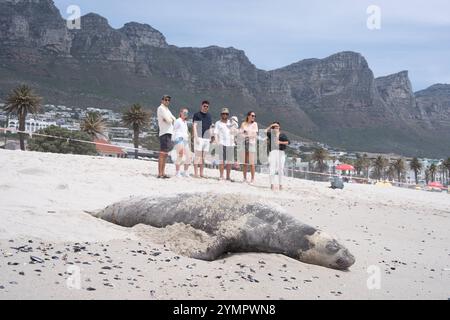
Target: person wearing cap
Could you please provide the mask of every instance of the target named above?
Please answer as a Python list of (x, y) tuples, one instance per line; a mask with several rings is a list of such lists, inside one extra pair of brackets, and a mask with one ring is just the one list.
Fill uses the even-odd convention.
[(165, 174), (165, 168), (167, 159), (169, 152), (173, 149), (172, 136), (174, 133), (174, 123), (176, 119), (171, 112), (169, 108), (171, 100), (171, 96), (165, 94), (162, 98), (161, 104), (157, 111), (157, 116), (159, 129), (160, 151), (158, 165), (158, 179), (169, 179), (170, 177)]
[(234, 149), (235, 145), (232, 132), (233, 124), (231, 120), (229, 120), (230, 112), (228, 108), (223, 108), (221, 112), (221, 120), (216, 122), (214, 134), (215, 134), (215, 140), (218, 146), (219, 162), (220, 180), (225, 180), (224, 176), (225, 166), (227, 171), (226, 180), (231, 182), (231, 169), (234, 162)]

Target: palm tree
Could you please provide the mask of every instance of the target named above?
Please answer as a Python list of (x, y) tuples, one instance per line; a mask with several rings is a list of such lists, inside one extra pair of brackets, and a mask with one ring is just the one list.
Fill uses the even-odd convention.
[(357, 159), (356, 159), (354, 167), (355, 167), (356, 172), (358, 176), (361, 175), (361, 171), (362, 173), (364, 166), (363, 168), (362, 159), (361, 157), (358, 153), (357, 155)]
[(396, 160), (393, 164), (395, 170), (397, 174), (399, 184), (401, 181), (401, 176), (402, 174), (405, 170), (405, 164), (404, 160), (400, 158), (401, 159)]
[(354, 165), (355, 169), (357, 173), (357, 175), (361, 175), (361, 171), (362, 172), (364, 168), (363, 157), (358, 153), (356, 157), (358, 157), (357, 158)]
[(89, 112), (86, 116), (81, 123), (80, 127), (82, 131), (89, 134), (92, 138), (103, 137), (104, 137), (104, 132), (106, 127), (106, 123), (99, 113), (95, 112)]
[(430, 176), (430, 171), (429, 167), (425, 169), (425, 176), (426, 184), (428, 185), (430, 181), (430, 178), (431, 174)]
[(353, 165), (356, 163), (353, 160), (344, 156), (339, 158), (340, 163), (345, 164)]
[(431, 164), (429, 168), (429, 171), (432, 182), (435, 182), (436, 180), (437, 167), (436, 164)]
[(20, 147), (23, 152), (25, 149), (24, 132), (26, 128), (25, 124), (27, 115), (30, 113), (36, 114), (39, 111), (42, 98), (34, 94), (31, 88), (25, 85), (22, 85), (12, 91), (9, 95), (6, 100), (6, 104), (4, 110), (8, 115), (12, 113), (17, 114), (19, 122), (19, 129)]
[(444, 165), (444, 161), (443, 161), (439, 164), (438, 168), (439, 174), (440, 172), (441, 183), (444, 184), (445, 184), (445, 177), (446, 169)]
[(386, 173), (388, 177), (388, 180), (391, 181), (395, 179), (396, 172), (395, 163), (392, 163), (391, 165), (390, 163)]
[(369, 177), (369, 175), (371, 166), (371, 162), (367, 154), (364, 154), (363, 157), (363, 161), (365, 169), (365, 175), (368, 179)]
[(446, 160), (445, 160), (443, 164), (444, 166), (447, 170), (447, 185), (450, 184), (450, 157)]
[(384, 170), (387, 165), (387, 159), (383, 158), (382, 156), (378, 156), (375, 160), (373, 164), (375, 171), (375, 176), (379, 181), (382, 177), (384, 172)]
[(365, 171), (367, 177), (370, 165), (370, 162), (367, 154), (365, 154), (362, 156), (359, 154), (357, 154), (357, 160), (355, 161), (355, 165), (354, 165), (357, 172), (357, 175), (361, 175), (361, 172)]
[(419, 183), (418, 178), (418, 174), (422, 169), (423, 165), (422, 164), (416, 156), (415, 158), (413, 158), (410, 164), (410, 169), (414, 171), (415, 179), (417, 185)]
[(135, 154), (135, 158), (138, 159), (139, 138), (139, 134), (141, 129), (146, 126), (150, 123), (150, 117), (151, 117), (150, 113), (144, 110), (140, 104), (134, 104), (130, 109), (123, 113), (122, 121), (124, 125), (132, 128), (134, 133), (133, 138), (134, 142)]
[(321, 148), (315, 150), (312, 156), (312, 160), (316, 163), (317, 167), (322, 174), (325, 170), (326, 170), (327, 166), (325, 162), (329, 157), (328, 153), (325, 149)]

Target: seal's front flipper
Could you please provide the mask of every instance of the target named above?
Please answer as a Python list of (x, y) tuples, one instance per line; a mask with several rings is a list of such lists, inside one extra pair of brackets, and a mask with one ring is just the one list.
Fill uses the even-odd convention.
[(214, 261), (220, 258), (227, 253), (229, 248), (231, 248), (232, 240), (221, 237), (216, 237), (212, 245), (208, 246), (206, 249), (190, 254), (190, 258), (202, 260), (207, 261)]

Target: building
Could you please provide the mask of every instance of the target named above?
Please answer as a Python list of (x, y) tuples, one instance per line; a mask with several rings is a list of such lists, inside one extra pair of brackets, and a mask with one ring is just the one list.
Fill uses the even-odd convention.
[[(33, 133), (39, 131), (39, 130), (47, 128), (51, 126), (57, 126), (57, 122), (50, 122), (37, 120), (33, 119), (28, 119), (30, 120), (26, 120), (25, 127), (25, 131)], [(8, 128), (12, 129), (19, 130), (19, 120), (14, 119), (10, 119), (8, 124)]]
[(111, 139), (118, 139), (116, 138), (125, 139), (132, 138), (133, 134), (133, 131), (128, 128), (122, 127), (112, 127), (108, 128), (108, 133)]
[(80, 124), (78, 123), (74, 123), (70, 124), (60, 125), (60, 127), (66, 129), (70, 131), (80, 131)]
[(110, 144), (106, 139), (95, 139), (94, 142), (95, 142), (98, 155), (106, 157), (126, 158), (127, 157), (127, 153), (123, 151), (121, 147)]

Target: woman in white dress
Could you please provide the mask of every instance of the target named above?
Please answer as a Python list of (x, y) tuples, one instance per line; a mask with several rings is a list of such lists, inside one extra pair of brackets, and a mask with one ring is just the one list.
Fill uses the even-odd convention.
[(255, 182), (256, 162), (257, 144), (258, 130), (259, 132), (258, 124), (256, 121), (256, 113), (252, 111), (247, 114), (246, 120), (242, 123), (240, 131), (241, 135), (244, 140), (244, 157), (243, 170), (244, 182), (248, 182), (247, 178), (248, 166), (250, 166), (251, 178), (250, 184), (253, 184)]

